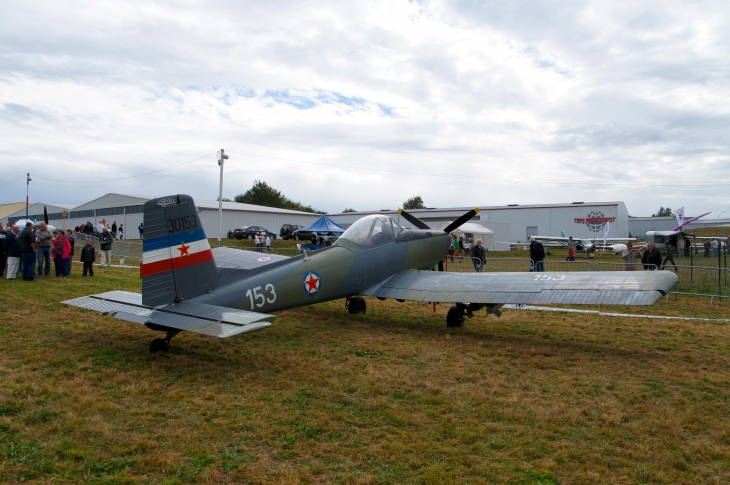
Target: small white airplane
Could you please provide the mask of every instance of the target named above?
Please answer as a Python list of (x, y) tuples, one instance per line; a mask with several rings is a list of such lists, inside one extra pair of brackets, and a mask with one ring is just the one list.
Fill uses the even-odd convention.
[[(574, 238), (575, 248), (576, 252), (584, 251), (591, 254), (597, 250), (609, 251), (615, 254), (619, 254), (626, 250), (626, 245), (620, 242), (636, 241), (636, 238), (608, 238), (605, 240), (616, 244), (611, 244), (603, 245), (603, 240), (599, 238), (594, 239), (584, 238)], [(563, 247), (567, 248), (569, 239), (566, 235), (565, 231), (561, 231), (561, 237), (545, 236), (535, 236), (538, 241), (558, 242)], [(593, 256), (589, 254), (589, 257)]]
[[(675, 216), (677, 220), (678, 226), (669, 231), (647, 231), (645, 239), (647, 243), (651, 242), (659, 249), (664, 249), (666, 242), (673, 237), (676, 244), (678, 234), (684, 234), (683, 228), (684, 226), (709, 214), (710, 212), (697, 216), (687, 220), (684, 219), (684, 207), (676, 210)], [(706, 237), (696, 236), (691, 235), (697, 239), (706, 239)]]

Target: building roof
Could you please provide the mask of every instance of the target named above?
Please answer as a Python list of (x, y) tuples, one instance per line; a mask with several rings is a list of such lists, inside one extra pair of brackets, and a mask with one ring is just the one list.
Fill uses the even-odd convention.
[[(222, 202), (222, 210), (232, 210), (254, 212), (277, 213), (285, 214), (302, 215), (316, 216), (319, 214), (307, 212), (263, 206), (234, 202)], [(218, 209), (219, 202), (216, 199), (215, 201), (194, 199), (197, 207), (208, 209)]]
[[(512, 204), (504, 206), (479, 206), (480, 211), (491, 210), (505, 210), (528, 209), (563, 208), (587, 207), (600, 206), (614, 206), (625, 204), (619, 200), (614, 202), (581, 202), (550, 204), (528, 204), (526, 205)], [(407, 209), (410, 214), (422, 214), (452, 212), (458, 212), (465, 213), (475, 208), (471, 206), (469, 207), (433, 208), (421, 209)], [(373, 214), (386, 214), (397, 213), (397, 209), (386, 209), (384, 210), (362, 211), (328, 214), (331, 216), (339, 216), (356, 215), (361, 216)]]
[[(44, 207), (47, 209), (48, 213), (52, 213), (61, 212), (64, 210), (71, 210), (74, 206), (71, 204), (61, 204), (53, 203), (55, 204), (41, 202), (37, 202), (28, 206), (28, 214), (33, 215), (42, 214)], [(22, 209), (8, 215), (7, 217), (17, 217), (21, 216), (24, 217), (26, 212), (26, 208), (22, 208)]]

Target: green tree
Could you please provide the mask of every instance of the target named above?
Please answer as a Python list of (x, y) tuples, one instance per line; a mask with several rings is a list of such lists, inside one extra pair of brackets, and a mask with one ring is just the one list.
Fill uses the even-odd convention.
[(655, 214), (652, 215), (652, 217), (659, 217), (672, 216), (674, 215), (672, 209), (668, 207), (667, 208), (661, 207), (660, 207), (659, 211)]
[(426, 208), (421, 197), (422, 196), (415, 196), (406, 200), (403, 204), (403, 209), (424, 209)]
[(256, 180), (251, 188), (244, 193), (238, 195), (234, 198), (235, 202), (279, 208), (315, 213), (324, 213), (314, 209), (310, 206), (305, 206), (299, 202), (292, 201), (285, 196), (280, 192), (263, 181)]
[(354, 212), (356, 212), (356, 210), (352, 208), (347, 208), (343, 210), (343, 213)]

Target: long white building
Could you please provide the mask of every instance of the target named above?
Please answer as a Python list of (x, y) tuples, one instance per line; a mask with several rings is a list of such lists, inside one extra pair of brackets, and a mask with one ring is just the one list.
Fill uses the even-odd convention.
[[(125, 239), (140, 239), (138, 228), (143, 220), (143, 204), (154, 197), (110, 193), (86, 203), (75, 207), (35, 203), (29, 207), (29, 219), (39, 221), (43, 220), (43, 209), (45, 205), (49, 213), (49, 223), (59, 228), (73, 228), (89, 221), (95, 225), (105, 219), (110, 227), (113, 222), (124, 227)], [(321, 215), (304, 212), (231, 202), (223, 202), (223, 238), (228, 231), (246, 225), (260, 226), (278, 234), (282, 224), (309, 225), (318, 219)], [(217, 238), (219, 225), (218, 202), (214, 201), (194, 199), (207, 237)], [(4, 218), (3, 223), (13, 222), (25, 217), (25, 208)], [(65, 209), (66, 217), (62, 216)]]
[[(610, 223), (609, 237), (629, 237), (628, 210), (623, 202), (575, 202), (563, 204), (490, 206), (480, 206), (480, 213), (470, 221), (479, 223), (495, 231), (495, 241), (524, 242), (534, 235), (547, 236), (560, 236), (562, 231), (575, 238), (603, 238), (606, 224)], [(410, 212), (434, 229), (442, 227), (473, 208), (471, 207), (410, 210)], [(396, 210), (383, 210), (334, 214), (327, 215), (345, 228), (363, 216), (371, 214), (386, 214), (401, 222)], [(401, 225), (410, 226), (405, 220)], [(505, 233), (504, 225), (508, 226)]]

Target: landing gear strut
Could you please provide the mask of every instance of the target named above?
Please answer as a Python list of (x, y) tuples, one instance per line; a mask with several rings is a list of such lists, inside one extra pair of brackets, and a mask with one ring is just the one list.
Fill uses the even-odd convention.
[(366, 302), (364, 298), (360, 296), (353, 296), (346, 299), (345, 305), (348, 310), (349, 314), (366, 314)]
[(448, 310), (446, 322), (448, 327), (452, 328), (455, 327), (459, 327), (463, 326), (466, 317), (465, 312), (465, 305), (461, 304), (455, 304)]

